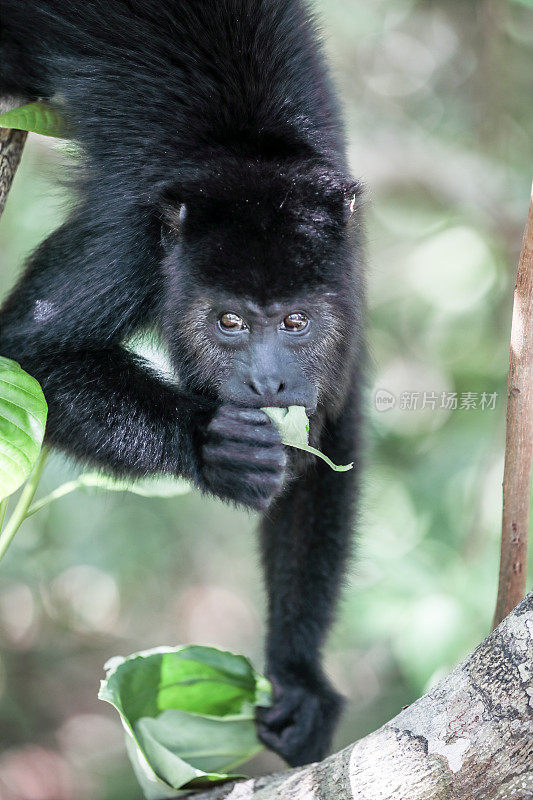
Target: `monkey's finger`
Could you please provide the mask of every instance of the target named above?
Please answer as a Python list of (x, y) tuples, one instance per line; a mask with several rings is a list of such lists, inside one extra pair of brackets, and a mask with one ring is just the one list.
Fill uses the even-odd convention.
[(248, 473), (245, 477), (241, 485), (242, 497), (244, 503), (259, 511), (264, 511), (269, 508), (274, 498), (281, 492), (284, 482), (284, 477), (283, 473)]
[(216, 418), (220, 417), (235, 420), (245, 424), (261, 425), (271, 427), (272, 423), (267, 414), (259, 408), (243, 407), (227, 404), (220, 407), (216, 415)]
[(247, 444), (238, 442), (224, 441), (224, 442), (204, 445), (203, 450), (204, 460), (210, 463), (220, 463), (236, 470), (242, 469), (243, 465), (249, 470), (260, 469), (270, 469), (276, 471), (284, 469), (287, 463), (287, 456), (282, 446), (275, 447), (271, 446), (263, 447), (251, 446)]
[[(321, 723), (321, 716), (317, 703), (304, 701), (297, 708), (293, 720), (284, 727), (276, 730), (262, 723), (258, 724), (257, 729), (259, 737), (265, 745), (278, 753), (292, 765), (297, 765), (308, 761), (310, 752), (309, 743), (316, 726)], [(317, 751), (316, 758), (321, 758), (321, 753)]]
[(208, 487), (217, 494), (235, 502), (243, 504), (257, 510), (265, 510), (270, 504), (274, 496), (281, 490), (283, 483), (283, 476), (273, 472), (268, 473), (238, 473), (223, 471), (218, 467), (205, 467), (204, 472), (204, 477)]
[(294, 717), (294, 713), (302, 701), (302, 692), (296, 688), (293, 690), (286, 690), (280, 698), (275, 701), (272, 707), (256, 708), (256, 719), (261, 723), (265, 725), (271, 730), (276, 730), (286, 726), (287, 722)]
[(243, 471), (239, 472), (225, 471), (218, 467), (209, 466), (204, 469), (204, 476), (214, 488), (233, 498), (238, 502), (248, 502), (250, 498), (269, 500), (283, 487), (284, 475), (274, 472), (251, 472)]
[(288, 763), (291, 759), (294, 745), (291, 741), (294, 737), (295, 726), (290, 726), (279, 732), (274, 732), (262, 725), (258, 725), (257, 731), (260, 739), (268, 748), (282, 756)]
[(222, 417), (223, 418), (215, 417), (208, 427), (208, 434), (214, 438), (254, 443), (259, 443), (265, 445), (277, 445), (281, 444), (281, 436), (278, 430), (272, 425), (255, 424), (245, 423), (240, 420)]

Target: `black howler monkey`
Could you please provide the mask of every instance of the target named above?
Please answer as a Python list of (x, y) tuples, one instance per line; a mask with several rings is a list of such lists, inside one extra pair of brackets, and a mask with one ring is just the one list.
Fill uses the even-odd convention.
[[(275, 704), (258, 717), (260, 739), (294, 766), (321, 758), (327, 749), (341, 704), (320, 666), (320, 649), (332, 616), (350, 546), (355, 488), (354, 472), (338, 474), (314, 458), (287, 452), (261, 406), (305, 405), (310, 416), (311, 441), (339, 464), (357, 460), (362, 341), (362, 291), (356, 183), (347, 174), (342, 126), (311, 14), (301, 0), (0, 0), (0, 93), (59, 103), (82, 150), (82, 164), (75, 169), (79, 201), (71, 217), (38, 248), (0, 313), (0, 353), (16, 360), (41, 382), (49, 404), (47, 442), (75, 457), (127, 477), (164, 473), (190, 478), (204, 492), (263, 511), (261, 535), (269, 602), (269, 630), (266, 647), (267, 671), (275, 686)], [(156, 326), (167, 345), (181, 385), (170, 385), (122, 344), (134, 331)]]

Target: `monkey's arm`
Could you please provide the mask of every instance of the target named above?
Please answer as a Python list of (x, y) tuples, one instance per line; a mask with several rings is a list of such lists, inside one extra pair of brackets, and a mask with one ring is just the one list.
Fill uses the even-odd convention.
[(16, 360), (42, 384), (49, 408), (46, 436), (48, 442), (89, 463), (125, 475), (138, 476), (157, 471), (183, 475), (197, 480), (194, 434), (204, 415), (206, 423), (211, 415), (197, 398), (192, 398), (163, 383), (136, 357), (121, 347), (119, 342), (139, 325), (149, 321), (155, 301), (157, 267), (152, 253), (157, 253), (157, 242), (145, 225), (141, 235), (136, 234), (132, 219), (120, 221), (128, 225), (129, 241), (118, 223), (113, 234), (101, 230), (96, 237), (91, 223), (79, 216), (64, 225), (42, 244), (33, 257), (26, 272), (4, 305), (0, 314), (0, 353)]
[(211, 416), (213, 410), (196, 398), (189, 397), (160, 381), (141, 360), (117, 345), (104, 349), (85, 350), (44, 354), (37, 352), (35, 357), (21, 357), (15, 350), (8, 353), (41, 382), (49, 408), (46, 436), (46, 442), (85, 462), (121, 475), (136, 477), (157, 473), (178, 475), (200, 482), (195, 435)]
[[(356, 472), (335, 473), (321, 461), (317, 461), (306, 474), (298, 478), (267, 513), (262, 528), (262, 547), (268, 594), (269, 626), (266, 647), (267, 673), (274, 683), (275, 701), (272, 708), (258, 711), (259, 736), (268, 747), (279, 753), (292, 767), (322, 759), (326, 753), (342, 704), (341, 698), (328, 683), (320, 664), (320, 653), (326, 632), (331, 623), (347, 560), (353, 531), (353, 511), (356, 487)], [(341, 416), (321, 437), (320, 448), (338, 464), (357, 460), (356, 446), (358, 421), (357, 399), (354, 395)]]

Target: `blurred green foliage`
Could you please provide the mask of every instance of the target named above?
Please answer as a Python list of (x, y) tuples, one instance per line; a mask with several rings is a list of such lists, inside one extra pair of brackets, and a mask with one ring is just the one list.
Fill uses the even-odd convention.
[[(366, 184), (370, 351), (366, 467), (358, 546), (327, 655), (328, 672), (350, 701), (335, 743), (339, 747), (377, 727), (414, 699), (483, 639), (490, 626), (497, 586), (506, 381), (513, 284), (531, 185), (533, 16), (527, 2), (432, 0), (316, 0), (345, 108), (352, 169)], [(111, 655), (159, 645), (193, 641), (245, 652), (261, 667), (264, 606), (253, 517), (196, 495), (169, 500), (145, 499), (126, 494), (86, 493), (67, 497), (26, 523), (1, 567), (0, 586), (0, 800), (123, 800), (139, 794), (124, 754), (122, 730), (96, 698), (103, 662)], [(25, 257), (67, 212), (68, 198), (55, 184), (63, 159), (58, 145), (31, 135), (0, 228), (0, 292), (3, 296), (15, 280)], [(440, 409), (441, 392), (476, 393), (497, 394), (495, 409)], [(72, 475), (76, 469), (56, 455), (45, 473), (43, 493)], [(396, 408), (379, 412), (373, 400), (377, 388), (395, 395)], [(417, 411), (400, 408), (403, 393), (419, 392)], [(274, 756), (260, 756), (252, 767), (257, 771), (279, 766)], [(437, 395), (436, 408), (422, 408), (424, 392)]]

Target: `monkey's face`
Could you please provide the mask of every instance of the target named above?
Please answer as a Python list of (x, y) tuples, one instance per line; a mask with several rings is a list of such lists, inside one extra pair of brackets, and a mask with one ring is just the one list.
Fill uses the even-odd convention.
[(167, 318), (166, 330), (175, 364), (185, 384), (190, 388), (228, 402), (250, 407), (301, 405), (312, 415), (319, 405), (336, 406), (342, 399), (346, 390), (345, 368), (354, 339), (353, 316), (337, 291), (314, 291), (288, 299), (261, 303), (248, 297), (208, 289), (194, 290), (180, 292)]

